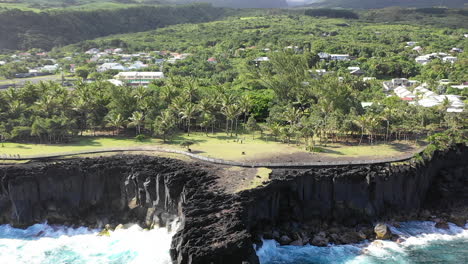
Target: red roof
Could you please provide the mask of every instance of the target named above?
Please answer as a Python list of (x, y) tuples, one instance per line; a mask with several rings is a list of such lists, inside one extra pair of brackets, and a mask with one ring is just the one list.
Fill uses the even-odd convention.
[(415, 99), (413, 98), (408, 97), (405, 97), (401, 98), (402, 100), (407, 101), (412, 101)]
[(216, 58), (212, 57), (207, 60), (209, 62), (216, 62), (217, 61)]

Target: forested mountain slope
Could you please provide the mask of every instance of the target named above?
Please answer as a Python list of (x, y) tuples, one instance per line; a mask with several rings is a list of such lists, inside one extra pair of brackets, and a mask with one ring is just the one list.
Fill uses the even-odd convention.
[[(286, 0), (182, 0), (182, 1), (193, 2), (207, 2), (211, 3), (216, 6), (228, 7), (239, 8), (278, 8), (287, 7), (288, 5)], [(165, 0), (168, 1), (180, 2), (181, 0)]]
[(279, 8), (288, 6), (287, 0), (2, 0), (0, 2), (0, 6), (14, 8), (14, 7), (26, 9), (33, 8), (37, 9), (60, 8), (78, 8), (82, 9), (103, 8), (120, 7), (140, 5), (180, 4), (195, 3), (210, 3), (216, 6), (238, 8)]
[(104, 10), (84, 11), (50, 11), (37, 13), (29, 11), (9, 10), (0, 13), (0, 49), (24, 49), (36, 48), (49, 49), (55, 46), (60, 46), (85, 40), (113, 34), (144, 31), (173, 24), (186, 23), (196, 23), (210, 21), (219, 18), (224, 14), (225, 10), (206, 4), (195, 4), (174, 7), (164, 6), (157, 7), (147, 6)]
[(443, 6), (453, 8), (457, 8), (468, 7), (468, 2), (465, 0), (316, 0), (314, 1), (309, 1), (308, 6), (313, 7), (336, 7), (347, 8), (366, 9), (383, 8), (392, 6), (409, 7), (426, 7)]

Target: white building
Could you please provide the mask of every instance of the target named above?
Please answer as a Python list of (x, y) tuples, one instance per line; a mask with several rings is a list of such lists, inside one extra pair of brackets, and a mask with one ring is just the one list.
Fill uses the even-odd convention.
[(348, 54), (330, 54), (330, 60), (341, 61), (349, 61), (350, 59), (350, 55)]
[(454, 63), (457, 61), (457, 57), (451, 56), (446, 56), (448, 57), (444, 57), (442, 58), (443, 62), (447, 62)]
[(128, 68), (119, 63), (105, 63), (97, 67), (97, 72), (104, 72), (109, 70), (113, 70), (124, 71), (128, 70)]
[(115, 76), (114, 77), (114, 78), (123, 82), (127, 84), (127, 85), (138, 86), (146, 86), (155, 80), (161, 79), (165, 78), (163, 72), (121, 72)]
[(376, 80), (376, 77), (363, 77), (363, 81), (367, 82), (370, 81)]
[(53, 64), (55, 65), (47, 65), (43, 66), (40, 70), (43, 72), (47, 72), (51, 73), (55, 72), (59, 69), (59, 65), (57, 64)]
[(316, 55), (319, 56), (320, 59), (327, 60), (330, 58), (330, 54), (323, 52), (321, 52)]

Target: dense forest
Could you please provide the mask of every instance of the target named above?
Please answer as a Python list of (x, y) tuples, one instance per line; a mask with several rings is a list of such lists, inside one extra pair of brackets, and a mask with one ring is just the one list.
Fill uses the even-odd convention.
[(50, 11), (37, 13), (29, 11), (9, 10), (0, 13), (0, 49), (19, 49), (26, 50), (32, 48), (50, 49), (55, 47), (103, 36), (120, 33), (144, 31), (169, 25), (185, 23), (196, 23), (214, 20), (221, 17), (225, 11), (220, 8), (216, 8), (206, 4), (194, 4), (174, 7), (165, 6), (157, 7), (146, 6), (118, 9), (87, 11)]
[[(76, 44), (53, 50), (50, 55), (57, 58), (76, 56), (69, 63), (77, 63), (83, 78), (93, 78), (94, 82), (78, 81), (72, 91), (55, 83), (30, 84), (20, 89), (10, 89), (0, 94), (0, 132), (3, 138), (14, 141), (65, 142), (74, 136), (87, 131), (106, 131), (118, 134), (156, 136), (169, 140), (178, 133), (190, 133), (196, 130), (208, 133), (223, 131), (229, 136), (247, 132), (268, 135), (271, 139), (301, 145), (313, 151), (316, 143), (329, 141), (376, 142), (404, 139), (416, 140), (441, 131), (448, 131), (452, 138), (463, 137), (467, 127), (467, 112), (457, 113), (446, 112), (451, 102), (445, 101), (440, 105), (428, 108), (409, 104), (395, 96), (388, 97), (382, 90), (382, 80), (403, 77), (413, 78), (429, 84), (428, 88), (437, 93), (446, 93), (437, 85), (441, 79), (449, 79), (455, 83), (466, 82), (468, 78), (466, 53), (458, 53), (456, 63), (445, 63), (437, 59), (423, 66), (416, 63), (414, 59), (421, 54), (407, 46), (407, 42), (415, 41), (424, 48), (424, 52), (447, 52), (454, 47), (468, 50), (468, 42), (464, 36), (465, 30), (416, 25), (369, 24), (355, 19), (330, 19), (288, 14), (229, 18), (208, 23), (175, 25), (146, 32), (111, 36)], [(164, 58), (155, 51), (190, 53), (188, 57), (175, 63), (165, 63), (162, 69), (166, 77), (145, 87), (115, 86), (106, 81), (116, 72), (96, 72), (96, 64), (87, 62), (91, 56), (83, 53), (92, 48), (106, 49), (119, 47), (128, 52), (149, 52), (156, 58)], [(353, 59), (346, 61), (323, 61), (317, 56), (321, 52), (349, 54)], [(367, 81), (350, 74), (347, 68), (359, 66), (367, 75), (381, 80)], [(269, 57), (269, 61), (258, 64), (252, 62), (259, 57)], [(448, 92), (467, 97), (466, 90)], [(317, 74), (320, 68), (328, 73), (322, 76)], [(362, 102), (372, 102), (371, 106), (363, 107)], [(159, 70), (160, 66), (152, 66), (151, 70)]]

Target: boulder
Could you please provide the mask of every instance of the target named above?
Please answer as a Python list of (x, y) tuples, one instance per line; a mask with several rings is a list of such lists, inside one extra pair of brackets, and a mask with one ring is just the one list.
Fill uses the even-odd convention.
[(315, 246), (324, 247), (328, 245), (329, 244), (329, 240), (324, 232), (321, 232), (314, 236), (314, 237), (311, 242), (311, 244)]
[(285, 235), (283, 235), (282, 237), (281, 235), (280, 241), (279, 241), (281, 245), (287, 245), (291, 243), (292, 241), (292, 240), (289, 236)]
[(376, 239), (381, 239), (385, 240), (390, 239), (392, 238), (392, 234), (389, 228), (386, 224), (382, 223), (378, 223), (374, 228), (374, 231), (376, 235)]
[(449, 229), (449, 225), (448, 225), (447, 221), (443, 220), (445, 219), (436, 218), (435, 220), (434, 218), (435, 226), (436, 228), (443, 229)]

